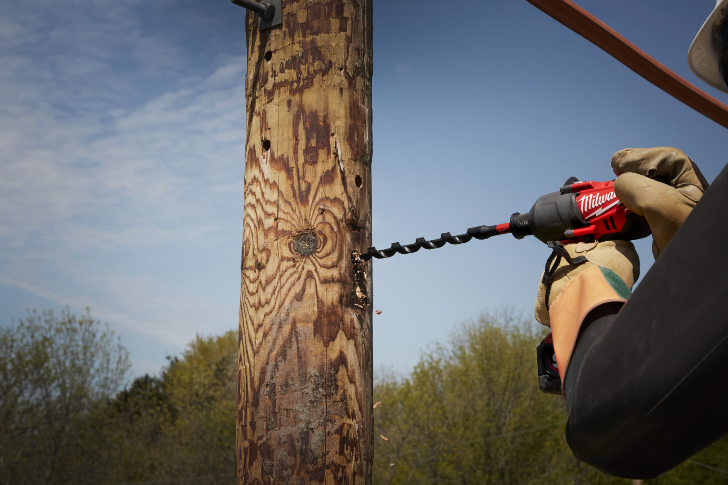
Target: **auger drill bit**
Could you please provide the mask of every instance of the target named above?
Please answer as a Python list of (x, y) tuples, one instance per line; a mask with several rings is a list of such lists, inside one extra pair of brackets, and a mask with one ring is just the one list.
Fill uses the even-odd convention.
[(373, 258), (380, 259), (392, 257), (395, 254), (410, 254), (418, 251), (422, 248), (430, 250), (443, 247), (446, 243), (457, 245), (467, 243), (473, 238), (480, 240), (484, 240), (496, 235), (511, 233), (510, 223), (506, 223), (493, 226), (481, 226), (469, 228), (466, 233), (457, 236), (453, 236), (449, 233), (442, 233), (440, 238), (428, 241), (423, 238), (417, 238), (414, 244), (402, 245), (398, 242), (392, 244), (390, 248), (378, 250), (374, 247), (370, 247), (367, 251), (359, 256), (360, 260), (367, 261)]

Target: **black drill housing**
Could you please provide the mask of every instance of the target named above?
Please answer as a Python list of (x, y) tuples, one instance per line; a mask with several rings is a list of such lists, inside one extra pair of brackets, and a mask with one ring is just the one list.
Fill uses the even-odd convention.
[(528, 214), (515, 213), (511, 216), (510, 223), (511, 232), (517, 239), (521, 239), (527, 235), (533, 235), (543, 242), (556, 241), (564, 239), (564, 234), (566, 230), (584, 227), (588, 225), (579, 212), (576, 202), (576, 194), (572, 193), (564, 194), (560, 192), (555, 192), (540, 197), (532, 207)]

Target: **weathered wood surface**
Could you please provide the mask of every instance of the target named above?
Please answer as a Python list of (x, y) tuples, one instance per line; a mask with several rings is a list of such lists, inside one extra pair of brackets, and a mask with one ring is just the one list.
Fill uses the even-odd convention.
[(260, 33), (255, 15), (248, 13), (246, 20), (248, 58), (246, 86), (247, 110), (243, 245), (241, 286), (236, 455), (238, 484), (371, 484), (372, 444), (372, 283), (370, 263), (353, 264), (352, 251), (364, 252), (371, 244), (371, 184), (372, 132), (371, 128), (372, 0), (283, 0), (283, 25)]

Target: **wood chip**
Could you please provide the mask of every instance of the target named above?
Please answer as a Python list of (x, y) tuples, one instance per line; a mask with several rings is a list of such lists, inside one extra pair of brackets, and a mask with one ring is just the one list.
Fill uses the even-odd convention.
[(367, 296), (361, 291), (361, 290), (359, 286), (357, 286), (355, 292), (358, 298), (363, 299)]
[(386, 436), (380, 435), (381, 438), (383, 442), (388, 441), (388, 438), (384, 437)]
[(373, 405), (373, 409), (376, 409), (378, 405), (382, 404), (380, 403), (382, 402), (377, 402)]
[(392, 463), (389, 465), (390, 467), (395, 465), (395, 463)]
[(382, 312), (381, 310), (377, 310), (374, 312), (378, 315), (382, 313)]

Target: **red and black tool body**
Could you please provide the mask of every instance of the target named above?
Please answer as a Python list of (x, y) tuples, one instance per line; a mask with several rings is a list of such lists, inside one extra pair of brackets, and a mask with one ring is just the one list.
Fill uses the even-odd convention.
[(600, 182), (588, 181), (583, 183), (572, 177), (561, 187), (561, 191), (541, 196), (527, 214), (513, 214), (506, 230), (519, 239), (531, 234), (543, 242), (560, 241), (564, 244), (576, 242), (584, 242), (614, 240), (631, 240), (643, 238), (651, 234), (649, 227), (644, 219), (629, 210), (617, 197), (614, 190), (614, 181)]
[(614, 191), (614, 181), (600, 182), (582, 182), (572, 176), (564, 183), (559, 192), (550, 193), (539, 198), (527, 214), (514, 213), (509, 222), (492, 226), (479, 226), (468, 229), (467, 233), (455, 237), (448, 233), (443, 233), (440, 238), (428, 241), (423, 238), (418, 238), (415, 243), (407, 245), (395, 243), (389, 248), (380, 251), (372, 247), (358, 257), (362, 260), (389, 258), (395, 254), (411, 254), (422, 248), (429, 249), (439, 248), (447, 244), (463, 244), (474, 238), (481, 240), (498, 235), (512, 233), (518, 240), (531, 234), (545, 243), (559, 241), (563, 243), (615, 240), (634, 240), (649, 236), (651, 232), (645, 220), (631, 211), (619, 201)]

